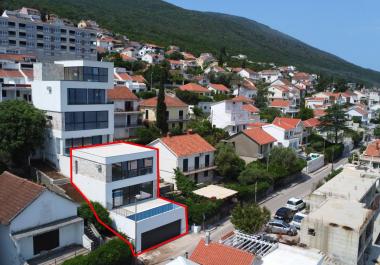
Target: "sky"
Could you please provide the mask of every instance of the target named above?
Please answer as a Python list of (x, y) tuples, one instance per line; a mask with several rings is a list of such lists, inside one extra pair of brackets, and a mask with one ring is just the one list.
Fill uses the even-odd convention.
[(217, 12), (235, 15), (245, 17), (267, 25), (274, 29), (278, 30), (322, 50), (329, 52), (358, 65), (380, 71), (380, 0), (374, 0), (260, 0), (167, 0), (165, 1), (184, 8), (193, 10)]

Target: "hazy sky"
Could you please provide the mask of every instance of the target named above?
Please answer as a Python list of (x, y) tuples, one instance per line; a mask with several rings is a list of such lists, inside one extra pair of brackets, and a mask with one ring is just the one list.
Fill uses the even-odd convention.
[(168, 0), (166, 1), (184, 8), (203, 11), (210, 11), (231, 14), (246, 17), (255, 20), (294, 37), (313, 46), (334, 54), (358, 65), (380, 71), (380, 0), (291, 0), (287, 1), (281, 0)]

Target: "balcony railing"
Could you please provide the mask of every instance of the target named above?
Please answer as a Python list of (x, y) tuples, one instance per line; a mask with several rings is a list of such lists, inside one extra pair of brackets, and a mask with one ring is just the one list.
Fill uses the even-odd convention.
[(211, 170), (216, 168), (216, 166), (212, 164), (207, 165), (203, 164), (202, 164), (197, 167), (193, 166), (194, 167), (188, 167), (187, 170), (182, 169), (182, 170), (185, 175), (194, 173), (207, 170)]

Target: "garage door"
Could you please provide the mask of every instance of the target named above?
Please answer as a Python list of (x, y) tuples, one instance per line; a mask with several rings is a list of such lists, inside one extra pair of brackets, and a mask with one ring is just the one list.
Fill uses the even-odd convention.
[(52, 231), (35, 236), (33, 238), (34, 255), (38, 255), (41, 251), (45, 251), (53, 249), (58, 247), (59, 245), (59, 231), (58, 229)]
[(142, 250), (148, 249), (149, 248), (158, 244), (174, 237), (180, 234), (181, 230), (181, 219), (176, 221), (168, 224), (154, 229), (146, 232), (142, 233), (141, 238), (141, 246)]

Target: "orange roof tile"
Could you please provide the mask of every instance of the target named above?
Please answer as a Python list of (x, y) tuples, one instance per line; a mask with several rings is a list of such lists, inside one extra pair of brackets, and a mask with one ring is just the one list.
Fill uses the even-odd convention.
[(274, 108), (278, 107), (285, 108), (290, 106), (290, 101), (288, 100), (279, 99), (275, 99), (271, 102), (270, 107), (274, 107)]
[(251, 99), (243, 96), (237, 96), (229, 100), (236, 102), (251, 103), (255, 102)]
[(35, 55), (27, 54), (0, 54), (0, 60), (9, 60), (17, 62), (24, 61), (26, 60), (24, 59), (36, 59), (36, 57)]
[(211, 83), (210, 82), (209, 87), (215, 88), (213, 89), (223, 92), (229, 92), (229, 90), (225, 85), (221, 84), (215, 84)]
[(203, 265), (237, 265), (235, 264), (244, 265), (252, 265), (255, 258), (253, 254), (228, 246), (219, 243), (211, 242), (210, 244), (206, 245), (204, 240), (200, 240), (200, 241), (190, 257), (190, 260)]
[(107, 90), (107, 98), (111, 100), (138, 100), (138, 97), (131, 91), (130, 91), (128, 87), (124, 86), (115, 86), (114, 88), (110, 89)]
[(22, 71), (29, 79), (33, 79), (34, 75), (33, 70), (29, 70), (28, 68), (28, 70), (22, 69)]
[(115, 79), (124, 80), (124, 81), (128, 80), (132, 80), (132, 78), (129, 74), (125, 73), (116, 73), (118, 74), (114, 74)]
[(198, 84), (194, 83), (188, 83), (188, 84), (180, 86), (179, 89), (182, 91), (186, 91), (202, 93), (210, 93), (210, 91), (208, 89), (203, 87)]
[(316, 118), (310, 118), (310, 119), (303, 121), (305, 127), (310, 128), (311, 128), (319, 126), (321, 122)]
[(247, 111), (251, 113), (259, 113), (260, 111), (259, 109), (251, 104), (246, 104), (244, 105), (243, 105), (242, 109)]
[(313, 111), (314, 117), (318, 118), (326, 115), (326, 111), (322, 109), (316, 109), (314, 110)]
[(189, 155), (201, 153), (212, 152), (217, 150), (198, 134), (186, 134), (184, 135), (172, 136), (164, 137), (160, 139), (169, 149), (175, 153), (177, 157), (189, 156)]
[(248, 129), (251, 128), (257, 127), (261, 127), (269, 124), (270, 123), (260, 122), (253, 122), (255, 123), (250, 123), (247, 125)]
[[(166, 95), (165, 98), (165, 103), (167, 107), (188, 107), (188, 105), (176, 97), (171, 97), (173, 96)], [(154, 98), (151, 98), (141, 101), (140, 104), (141, 107), (156, 107), (157, 105), (157, 97), (152, 97)]]
[(244, 134), (254, 141), (260, 145), (263, 145), (271, 143), (278, 141), (260, 127), (252, 127), (254, 128), (247, 129), (243, 131)]
[(42, 186), (25, 179), (12, 174), (6, 171), (0, 175), (0, 223), (6, 225), (21, 212), (42, 193), (46, 188)]
[(146, 79), (141, 75), (135, 75), (131, 76), (132, 80), (136, 82), (143, 83), (147, 83)]
[(19, 70), (14, 70), (0, 69), (0, 77), (17, 78), (22, 78), (24, 77)]
[(121, 57), (123, 61), (127, 61), (132, 62), (133, 61), (137, 61), (137, 59), (133, 57), (131, 57), (125, 54), (120, 54)]
[(370, 143), (369, 143), (365, 151), (364, 150), (364, 155), (367, 156), (380, 157), (380, 140), (376, 140)]
[(273, 124), (282, 128), (286, 130), (288, 130), (296, 128), (299, 123), (303, 121), (300, 119), (291, 118), (281, 117), (276, 117), (272, 123)]

